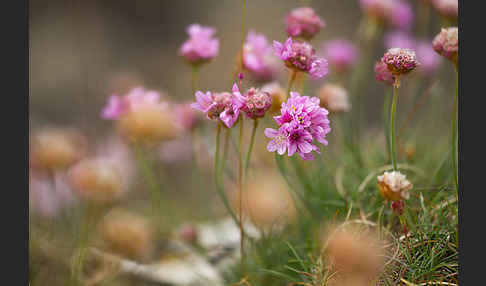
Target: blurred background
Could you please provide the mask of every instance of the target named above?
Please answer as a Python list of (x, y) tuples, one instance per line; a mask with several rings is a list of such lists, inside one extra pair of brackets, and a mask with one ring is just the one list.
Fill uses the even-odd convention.
[[(187, 38), (186, 27), (193, 23), (215, 27), (220, 41), (219, 55), (199, 71), (199, 90), (229, 91), (233, 82), (238, 49), (240, 45), (241, 1), (231, 0), (141, 0), (137, 1), (129, 0), (31, 0), (30, 5), (30, 74), (29, 119), (31, 135), (50, 126), (75, 129), (87, 139), (87, 153), (95, 154), (102, 146), (109, 146), (116, 137), (112, 122), (100, 118), (100, 112), (112, 93), (123, 94), (135, 86), (141, 86), (164, 93), (173, 101), (195, 100), (191, 90), (191, 69), (178, 54), (178, 49)], [(283, 26), (285, 16), (290, 10), (308, 4), (325, 20), (326, 26), (311, 42), (317, 50), (328, 40), (342, 38), (354, 41), (359, 38), (357, 30), (363, 15), (358, 0), (302, 0), (258, 1), (246, 0), (246, 31), (253, 29), (266, 35), (269, 40), (284, 41), (287, 37)], [(171, 218), (160, 222), (165, 226), (176, 227), (187, 221), (200, 221), (225, 214), (224, 209), (216, 194), (211, 178), (212, 141), (208, 141), (206, 159), (201, 162), (203, 176), (193, 170), (194, 166), (189, 163), (162, 166), (161, 176), (168, 200), (164, 205)], [(418, 113), (429, 116), (421, 122), (414, 121), (418, 114), (412, 112), (419, 98), (414, 96), (417, 86), (412, 84), (403, 88), (400, 95), (404, 103), (399, 112), (401, 123), (408, 121), (412, 113), (412, 124), (417, 126), (408, 138), (419, 154), (421, 150), (440, 153), (434, 146), (447, 146), (450, 126), (450, 117), (440, 115), (452, 108), (452, 91), (454, 87), (454, 69), (443, 59), (436, 73), (420, 83), (418, 89), (430, 92), (430, 96)], [(364, 74), (367, 85), (360, 92), (364, 99), (364, 123), (371, 136), (383, 132), (383, 109), (384, 91), (383, 84), (375, 81), (375, 72), (371, 69)], [(57, 241), (74, 241), (77, 234), (67, 231), (71, 228), (66, 221), (56, 221), (58, 232), (41, 231), (52, 227), (52, 222), (34, 218), (33, 225), (38, 227), (38, 232), (33, 233), (41, 243), (55, 237)], [(430, 12), (427, 27), (418, 25), (422, 0), (408, 1), (415, 11), (414, 34), (431, 41), (439, 31), (443, 23), (439, 14)], [(45, 253), (32, 255), (42, 274), (38, 285), (65, 285), (62, 278), (49, 277), (52, 271), (66, 271), (45, 261)], [(147, 203), (131, 192), (119, 204), (141, 214), (148, 214)], [(254, 160), (272, 161), (274, 156), (265, 151), (266, 140), (261, 126)], [(313, 96), (319, 86), (333, 79), (333, 70), (324, 80), (310, 81), (309, 95)], [(381, 34), (372, 52), (377, 61), (386, 51)], [(425, 135), (437, 139), (422, 146), (418, 138)], [(287, 85), (288, 75), (285, 71), (278, 79), (283, 87)], [(142, 188), (144, 182), (137, 177), (133, 189)], [(210, 124), (206, 124), (206, 132), (213, 132)], [(412, 74), (410, 83), (420, 75)], [(377, 148), (372, 151), (378, 153), (384, 151)]]

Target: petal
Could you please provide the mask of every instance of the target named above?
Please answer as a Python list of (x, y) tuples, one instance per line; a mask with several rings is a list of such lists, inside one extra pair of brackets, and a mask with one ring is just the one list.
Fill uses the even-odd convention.
[(278, 130), (276, 130), (272, 128), (266, 128), (264, 131), (265, 136), (269, 138), (273, 138), (277, 136), (278, 136), (279, 133)]
[(279, 57), (280, 59), (281, 57), (283, 46), (280, 42), (276, 41), (273, 41), (273, 48), (275, 56)]
[(293, 155), (294, 155), (297, 150), (297, 144), (295, 143), (290, 143), (288, 147), (288, 155), (289, 157)]
[(272, 140), (267, 144), (267, 147), (266, 147), (268, 151), (272, 152), (276, 151), (278, 146), (275, 142), (276, 141)]

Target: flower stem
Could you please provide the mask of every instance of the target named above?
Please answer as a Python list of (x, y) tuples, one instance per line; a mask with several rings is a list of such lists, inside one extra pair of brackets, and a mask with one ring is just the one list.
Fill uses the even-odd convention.
[(224, 205), (236, 224), (238, 224), (238, 220), (235, 214), (230, 205), (225, 193), (224, 192), (219, 182), (219, 158), (220, 154), (219, 150), (221, 130), (221, 122), (218, 122), (217, 128), (216, 131), (216, 147), (214, 159), (213, 176), (216, 187), (218, 194), (223, 202)]
[(198, 68), (197, 66), (193, 66), (192, 71), (192, 94), (194, 95), (197, 89), (198, 73)]
[(390, 135), (389, 125), (388, 125), (390, 118), (390, 112), (389, 108), (390, 104), (391, 96), (387, 90), (385, 93), (384, 107), (383, 116), (384, 121), (385, 137), (387, 149), (388, 156), (387, 160), (387, 164), (390, 159), (391, 150)]
[(239, 131), (238, 156), (238, 180), (239, 206), (239, 217), (240, 239), (240, 250), (242, 269), (243, 277), (245, 274), (245, 263), (244, 240), (243, 217), (242, 215), (243, 213), (243, 198), (242, 194), (243, 190), (243, 174), (242, 153), (243, 148), (242, 143), (243, 136), (244, 122), (243, 117), (240, 117)]
[(241, 40), (240, 53), (239, 68), (240, 72), (243, 72), (243, 51), (245, 35), (245, 9), (246, 1), (244, 0), (242, 0), (242, 8), (241, 27)]
[(400, 215), (399, 218), (401, 224), (403, 228), (404, 235), (405, 237), (406, 243), (410, 257), (411, 259), (412, 255), (410, 244), (408, 237), (408, 232), (406, 224), (406, 221), (404, 215)]
[(245, 165), (245, 177), (248, 171), (249, 163), (252, 151), (254, 144), (255, 139), (256, 131), (258, 127), (258, 118), (255, 118), (253, 122), (253, 128), (252, 130), (250, 143), (246, 158)]
[(286, 94), (287, 95), (286, 99), (288, 99), (290, 95), (290, 92), (297, 75), (297, 71), (293, 69), (292, 68), (290, 77), (289, 79), (288, 86)]
[(399, 168), (397, 168), (396, 149), (395, 127), (396, 110), (397, 106), (398, 92), (398, 84), (397, 84), (399, 81), (398, 76), (394, 85), (393, 98), (391, 106), (391, 112), (390, 127), (391, 155), (390, 155), (392, 162), (394, 172), (395, 171)]
[(458, 72), (456, 68), (456, 88), (455, 92), (453, 108), (452, 125), (452, 159), (454, 174), (454, 181), (456, 188), (457, 192), (458, 190), (458, 178), (457, 163), (456, 159), (457, 153), (456, 155), (457, 149), (457, 116), (458, 94)]

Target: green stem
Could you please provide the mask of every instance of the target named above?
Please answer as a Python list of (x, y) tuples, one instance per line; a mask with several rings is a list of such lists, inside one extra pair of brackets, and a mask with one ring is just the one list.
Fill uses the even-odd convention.
[(193, 66), (192, 71), (192, 94), (194, 95), (197, 89), (198, 72), (198, 66)]
[(288, 99), (289, 98), (291, 89), (296, 78), (297, 72), (297, 71), (293, 69), (292, 68), (291, 73), (288, 84), (286, 95), (287, 96), (286, 99)]
[(256, 131), (258, 127), (258, 118), (255, 118), (253, 122), (253, 128), (252, 130), (250, 143), (246, 158), (245, 165), (245, 178), (248, 171), (249, 163), (254, 144), (255, 139)]
[(244, 45), (245, 35), (245, 7), (246, 1), (244, 0), (242, 0), (242, 11), (241, 26), (241, 30), (240, 57), (239, 63), (240, 65), (240, 72), (243, 72), (243, 54), (244, 48), (243, 50)]
[(245, 262), (244, 241), (243, 215), (243, 180), (242, 182), (243, 177), (243, 173), (242, 152), (243, 148), (242, 143), (243, 137), (244, 121), (242, 116), (239, 120), (240, 122), (239, 126), (238, 159), (238, 182), (239, 204), (239, 217), (240, 239), (240, 248), (241, 260), (243, 276), (245, 275)]
[(216, 148), (214, 160), (214, 165), (213, 172), (214, 180), (218, 194), (223, 202), (224, 205), (237, 225), (238, 224), (238, 220), (235, 214), (230, 205), (226, 195), (223, 190), (219, 182), (218, 174), (219, 166), (218, 168), (219, 160), (219, 151), (221, 128), (221, 122), (218, 122), (216, 133)]
[(398, 77), (394, 86), (393, 97), (393, 99), (391, 107), (391, 115), (390, 126), (391, 148), (391, 155), (390, 155), (392, 162), (394, 172), (398, 170), (397, 166), (396, 151), (396, 146), (395, 129), (395, 125), (396, 111), (398, 95), (398, 85), (396, 84), (398, 81)]
[(388, 123), (390, 119), (390, 110), (389, 108), (390, 104), (391, 96), (387, 91), (385, 94), (385, 98), (383, 108), (384, 106), (383, 117), (384, 123), (384, 127), (385, 133), (384, 131), (385, 137), (388, 157), (387, 162), (388, 164), (388, 160), (390, 160), (391, 149), (390, 136), (390, 132)]
[(458, 190), (458, 178), (457, 163), (456, 159), (457, 153), (456, 155), (457, 149), (457, 116), (458, 94), (458, 83), (459, 85), (458, 76), (458, 72), (456, 68), (456, 88), (455, 92), (453, 108), (452, 125), (452, 158), (454, 174), (454, 181), (456, 188), (457, 192)]
[(150, 197), (150, 200), (152, 204), (152, 215), (155, 216), (159, 215), (158, 211), (160, 208), (161, 202), (160, 192), (161, 194), (161, 188), (158, 182), (157, 176), (154, 172), (153, 168), (150, 163), (145, 151), (142, 146), (135, 146), (140, 168), (147, 183)]

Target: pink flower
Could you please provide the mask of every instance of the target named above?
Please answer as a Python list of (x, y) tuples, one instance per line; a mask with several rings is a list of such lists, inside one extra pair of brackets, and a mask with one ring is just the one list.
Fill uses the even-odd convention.
[(377, 80), (379, 81), (383, 81), (384, 83), (392, 85), (395, 81), (395, 77), (388, 69), (387, 65), (384, 63), (380, 61), (377, 61), (375, 65), (375, 75)]
[(235, 97), (233, 94), (226, 92), (219, 93), (215, 93), (208, 91), (204, 93), (200, 91), (195, 92), (196, 102), (191, 104), (192, 108), (199, 110), (206, 114), (207, 118), (213, 120), (218, 119), (222, 121), (228, 128), (232, 127), (238, 118), (240, 111), (242, 107), (243, 103), (240, 98)]
[(382, 23), (395, 28), (402, 29), (410, 29), (414, 18), (413, 10), (410, 4), (401, 0), (360, 0), (361, 9), (370, 17)]
[(283, 44), (276, 41), (273, 42), (274, 54), (285, 62), (286, 66), (297, 71), (307, 72), (312, 78), (317, 79), (321, 78), (328, 74), (328, 63), (326, 59), (317, 56), (315, 51), (309, 43), (297, 41), (293, 42), (290, 36)]
[(301, 96), (296, 92), (291, 92), (291, 96), (288, 101), (283, 103), (281, 109), (281, 115), (273, 117), (280, 128), (276, 130), (268, 127), (265, 131), (265, 135), (272, 139), (267, 146), (267, 150), (271, 152), (277, 151), (280, 156), (288, 149), (288, 156), (292, 156), (296, 153), (305, 160), (313, 160), (313, 152), (320, 153), (319, 148), (313, 143), (316, 141), (327, 146), (326, 134), (331, 131), (330, 122), (327, 117), (328, 113), (326, 109), (319, 106), (320, 100), (315, 97)]
[(272, 46), (268, 42), (267, 38), (263, 34), (259, 34), (252, 30), (250, 30), (247, 36), (246, 41), (243, 48), (243, 63), (246, 68), (256, 76), (265, 79), (269, 79), (274, 78), (278, 70), (277, 60), (272, 51)]
[(323, 46), (323, 54), (328, 60), (330, 65), (336, 69), (340, 71), (346, 71), (350, 69), (356, 62), (358, 54), (354, 44), (349, 41), (342, 39), (338, 39), (327, 42)]
[(384, 40), (385, 48), (389, 49), (392, 48), (399, 48), (414, 49), (415, 47), (415, 40), (412, 35), (406, 32), (402, 31), (397, 31), (389, 32), (384, 36)]
[(303, 7), (292, 10), (285, 18), (286, 27), (286, 31), (289, 36), (296, 37), (301, 37), (306, 39), (310, 39), (316, 35), (325, 25), (325, 23), (315, 12), (312, 8), (308, 7)]
[(450, 60), (457, 65), (458, 57), (458, 43), (459, 45), (458, 36), (458, 27), (450, 27), (448, 28), (442, 28), (440, 33), (434, 38), (433, 43), (433, 48), (437, 53)]
[(160, 93), (150, 90), (146, 90), (142, 87), (137, 87), (132, 89), (129, 93), (122, 97), (114, 94), (109, 97), (107, 105), (102, 109), (101, 116), (103, 119), (116, 120), (121, 116), (146, 104), (153, 105), (157, 105), (164, 109), (168, 105), (164, 102), (160, 102)]
[(450, 19), (457, 19), (458, 15), (458, 0), (433, 0), (432, 3), (435, 9), (443, 16)]
[(241, 110), (245, 112), (248, 117), (254, 119), (264, 117), (267, 110), (271, 107), (272, 103), (272, 99), (269, 93), (252, 87), (245, 94), (241, 94), (238, 87), (236, 83), (233, 86), (233, 94), (238, 100), (241, 105)]
[(213, 36), (216, 32), (214, 28), (202, 26), (198, 24), (192, 24), (186, 30), (189, 35), (189, 39), (185, 42), (184, 42), (179, 51), (179, 54), (185, 57), (188, 61), (190, 63), (195, 65), (200, 64), (207, 62), (217, 56), (219, 51), (219, 40)]
[(385, 64), (386, 64), (389, 70), (395, 75), (399, 75), (408, 73), (416, 68), (419, 64), (416, 58), (416, 55), (414, 51), (410, 49), (394, 48), (390, 48), (384, 55), (381, 60)]
[(416, 44), (416, 49), (417, 57), (421, 64), (419, 69), (422, 70), (424, 75), (432, 75), (436, 71), (440, 64), (441, 59), (439, 55), (434, 51), (432, 46), (430, 45), (430, 41), (422, 40)]
[(200, 117), (196, 114), (194, 110), (191, 106), (191, 102), (183, 102), (185, 103), (180, 103), (175, 105), (174, 109), (179, 123), (185, 130), (193, 130), (196, 126), (200, 120)]

